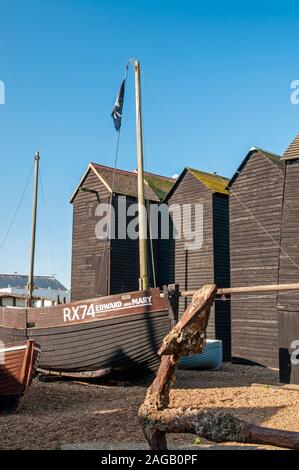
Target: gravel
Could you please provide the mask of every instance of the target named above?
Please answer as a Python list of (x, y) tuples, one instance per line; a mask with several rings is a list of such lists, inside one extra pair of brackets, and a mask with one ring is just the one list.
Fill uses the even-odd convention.
[[(9, 416), (0, 416), (0, 449), (58, 449), (73, 445), (79, 446), (85, 443), (111, 448), (141, 446), (144, 440), (137, 418), (138, 407), (143, 400), (150, 381), (139, 377), (122, 378), (117, 384), (114, 379), (94, 383), (83, 383), (57, 380), (48, 382), (34, 381), (16, 414)], [(176, 383), (171, 393), (171, 406), (214, 408), (229, 411), (241, 419), (245, 419), (252, 423), (293, 431), (299, 431), (299, 392), (281, 387), (273, 388), (266, 386), (279, 384), (278, 371), (259, 367), (230, 364), (224, 364), (220, 371), (178, 371)], [(170, 447), (192, 446), (195, 436), (186, 434), (168, 436)], [(202, 439), (201, 444), (206, 448), (257, 448), (257, 446), (242, 446), (230, 443), (219, 446)], [(253, 383), (266, 384), (260, 387), (251, 387)], [(262, 445), (258, 448), (268, 448)]]

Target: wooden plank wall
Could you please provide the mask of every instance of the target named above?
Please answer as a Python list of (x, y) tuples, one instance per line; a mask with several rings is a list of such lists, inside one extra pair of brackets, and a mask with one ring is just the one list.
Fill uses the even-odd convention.
[[(111, 241), (111, 257), (110, 276), (111, 294), (123, 292), (135, 291), (139, 289), (139, 239), (132, 240), (127, 236), (125, 240), (117, 237), (119, 224), (118, 215), (118, 196), (116, 195), (113, 199), (113, 206), (115, 209), (116, 219), (115, 217), (116, 234), (116, 238)], [(154, 286), (153, 279), (153, 273), (151, 257), (151, 245), (149, 240), (148, 242), (148, 264), (149, 284), (150, 288)], [(158, 268), (159, 270), (158, 256), (159, 244), (158, 240), (154, 240), (153, 243), (154, 261), (157, 280), (159, 279)], [(132, 197), (126, 197), (126, 211), (132, 205), (137, 203), (137, 199)], [(126, 218), (126, 227), (136, 216), (137, 214)], [(149, 230), (148, 232), (148, 241), (149, 239)]]
[[(230, 261), (229, 238), (229, 197), (214, 192), (213, 197), (213, 231), (214, 253), (214, 281), (218, 287), (230, 287)], [(225, 301), (216, 298), (215, 305), (215, 315), (216, 319), (215, 326), (215, 337), (222, 340), (223, 346), (223, 357), (225, 361), (229, 361), (231, 358), (231, 314), (230, 297)]]
[[(171, 240), (169, 244), (165, 241), (160, 242), (160, 261), (161, 273), (160, 277), (164, 284), (177, 282), (182, 290), (190, 290), (197, 289), (205, 284), (214, 282), (213, 235), (213, 225), (212, 194), (210, 190), (199, 182), (191, 173), (187, 172), (185, 176), (174, 191), (168, 200), (168, 204), (203, 204), (203, 218), (204, 222), (203, 231), (203, 245), (201, 249), (192, 251), (190, 250), (186, 251), (184, 247), (185, 243), (185, 239), (177, 240)], [(215, 338), (214, 309), (212, 309), (208, 330), (208, 338)], [(179, 312), (180, 316), (186, 308), (190, 299), (184, 298), (180, 298)], [(194, 212), (192, 212), (192, 224), (194, 228)]]
[[(230, 195), (230, 243), (231, 265), (231, 287), (270, 284), (277, 284), (278, 277), (280, 231), (283, 195), (283, 170), (256, 151), (251, 157), (237, 178), (232, 185)], [(233, 295), (231, 303), (232, 331), (232, 357), (261, 364), (265, 366), (278, 367), (278, 337), (277, 294), (255, 294), (250, 296), (240, 295)], [(268, 234), (262, 229), (259, 223), (265, 227)], [(245, 206), (250, 212), (246, 211)]]
[[(109, 259), (110, 243), (95, 239), (95, 231), (97, 220), (95, 216), (95, 209), (99, 202), (109, 202), (110, 194), (106, 187), (100, 182), (98, 178), (92, 170), (90, 170), (83, 185), (86, 188), (98, 191), (98, 199), (96, 194), (88, 192), (83, 192), (79, 191), (73, 203), (73, 223), (72, 246), (72, 258), (71, 295), (72, 301), (96, 297), (98, 285), (100, 285), (100, 295), (107, 295), (108, 291), (108, 279), (107, 281)], [(102, 273), (102, 278), (100, 282), (98, 276), (98, 272), (102, 257), (104, 257), (105, 264)]]
[[(111, 268), (110, 272), (111, 286), (111, 295), (120, 292), (124, 292), (135, 291), (139, 289), (139, 251), (138, 240), (130, 240), (127, 236), (126, 239), (119, 239), (111, 240)], [(116, 195), (113, 199), (113, 205), (115, 209), (116, 218), (115, 222), (116, 230), (116, 237), (119, 223), (118, 216), (118, 198)], [(136, 203), (136, 199), (127, 197), (126, 200), (126, 211), (130, 205)], [(128, 217), (126, 220), (126, 227), (133, 217)]]
[[(95, 230), (98, 219), (95, 215), (96, 206), (101, 202), (108, 203), (111, 195), (91, 169), (82, 187), (98, 191), (98, 195), (88, 192), (79, 192), (73, 203), (73, 232), (72, 255), (72, 301), (94, 297), (122, 292), (134, 291), (139, 289), (139, 245), (138, 240), (122, 239), (118, 239), (118, 195), (113, 196), (113, 206), (115, 210), (115, 228), (116, 238), (106, 242), (96, 239)], [(148, 242), (148, 260), (149, 286), (153, 286), (153, 274), (151, 258), (151, 246)], [(158, 270), (159, 266), (158, 259), (159, 243), (157, 239), (153, 243), (154, 256), (157, 280), (159, 276)], [(126, 197), (126, 209), (137, 202), (137, 198)], [(135, 217), (127, 217), (127, 224)]]
[[(280, 258), (279, 283), (294, 283), (299, 282), (299, 160), (293, 160), (286, 163), (285, 189), (283, 210), (282, 225), (281, 242), (282, 250)], [(278, 309), (284, 311), (299, 312), (299, 293), (297, 292), (279, 293), (278, 299)]]
[[(291, 160), (286, 162), (284, 198), (282, 223), (281, 242), (282, 249), (280, 257), (279, 278), (279, 283), (290, 283), (299, 282), (299, 160)], [(299, 384), (299, 365), (291, 363), (291, 354), (295, 351), (292, 347), (292, 342), (299, 339), (299, 294), (297, 290), (292, 292), (280, 292), (278, 295), (279, 329), (279, 351), (280, 379), (282, 382)]]

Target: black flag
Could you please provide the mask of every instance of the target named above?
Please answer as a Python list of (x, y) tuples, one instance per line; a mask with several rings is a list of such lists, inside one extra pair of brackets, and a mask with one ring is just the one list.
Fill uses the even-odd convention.
[(121, 86), (111, 115), (113, 119), (114, 125), (116, 130), (119, 131), (121, 126), (122, 112), (124, 99), (125, 89), (125, 79), (124, 79)]

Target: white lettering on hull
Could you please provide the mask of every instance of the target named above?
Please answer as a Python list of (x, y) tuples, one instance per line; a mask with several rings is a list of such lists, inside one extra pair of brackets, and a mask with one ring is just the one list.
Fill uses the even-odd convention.
[(63, 308), (63, 318), (64, 322), (70, 322), (86, 320), (94, 319), (96, 315), (105, 312), (112, 312), (116, 310), (122, 310), (134, 307), (141, 307), (146, 305), (151, 306), (152, 304), (152, 296), (144, 296), (142, 297), (134, 298), (130, 300), (122, 301), (122, 300), (111, 302), (95, 304), (93, 303), (89, 305), (84, 304), (76, 306), (67, 307)]

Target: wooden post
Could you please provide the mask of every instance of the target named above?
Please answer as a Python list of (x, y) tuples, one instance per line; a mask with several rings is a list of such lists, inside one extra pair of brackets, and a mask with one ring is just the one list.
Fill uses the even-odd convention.
[(151, 450), (167, 450), (166, 433), (192, 433), (215, 442), (236, 442), (262, 444), (266, 444), (293, 449), (299, 449), (299, 433), (261, 427), (239, 420), (229, 413), (198, 409), (168, 408), (169, 404), (170, 389), (175, 380), (175, 376), (180, 357), (197, 353), (202, 351), (205, 345), (206, 337), (206, 330), (209, 318), (210, 310), (217, 292), (217, 287), (213, 285), (204, 287), (196, 292), (190, 304), (181, 319), (164, 339), (158, 354), (162, 356), (160, 367), (153, 383), (148, 390), (144, 401), (139, 410), (139, 419), (144, 435), (148, 442)]
[(34, 195), (33, 199), (32, 218), (32, 231), (31, 242), (30, 265), (28, 285), (29, 301), (29, 306), (31, 306), (33, 294), (34, 286), (34, 272), (35, 252), (36, 230), (37, 208), (38, 189), (39, 171), (39, 163), (40, 157), (39, 152), (36, 152), (35, 157), (35, 163), (34, 186)]
[(171, 320), (171, 326), (173, 326), (178, 322), (179, 300), (179, 285), (177, 284), (170, 284), (168, 285), (164, 285), (163, 288), (164, 295), (168, 302), (169, 308), (168, 307), (169, 312), (169, 316)]
[(135, 75), (135, 84), (136, 106), (136, 125), (137, 147), (138, 171), (138, 203), (139, 225), (139, 241), (140, 277), (139, 286), (140, 290), (146, 290), (148, 286), (147, 257), (147, 222), (145, 202), (144, 191), (144, 180), (143, 157), (143, 145), (142, 122), (141, 99), (140, 70), (140, 62), (137, 60), (134, 61)]

